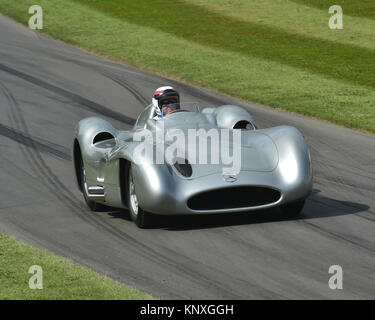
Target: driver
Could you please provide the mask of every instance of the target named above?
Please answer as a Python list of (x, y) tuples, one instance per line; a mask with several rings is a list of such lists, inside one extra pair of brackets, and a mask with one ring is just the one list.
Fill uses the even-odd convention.
[(157, 89), (153, 96), (152, 102), (155, 107), (158, 119), (180, 109), (180, 97), (178, 92), (172, 87), (168, 86), (164, 86)]

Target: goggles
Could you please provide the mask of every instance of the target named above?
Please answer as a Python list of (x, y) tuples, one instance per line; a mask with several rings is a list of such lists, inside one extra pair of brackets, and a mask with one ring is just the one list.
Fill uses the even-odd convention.
[(159, 100), (159, 107), (166, 106), (164, 105), (174, 104), (178, 103), (179, 99), (178, 97), (166, 97)]

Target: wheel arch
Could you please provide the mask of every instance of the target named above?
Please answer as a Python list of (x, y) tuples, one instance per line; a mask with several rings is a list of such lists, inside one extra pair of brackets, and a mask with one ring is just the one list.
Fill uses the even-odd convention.
[(202, 110), (202, 113), (206, 115), (213, 115), (216, 119), (217, 124), (220, 128), (233, 129), (246, 129), (247, 124), (251, 125), (252, 129), (257, 129), (256, 123), (250, 113), (245, 109), (241, 107), (233, 105), (223, 105), (215, 108), (213, 107), (206, 108)]

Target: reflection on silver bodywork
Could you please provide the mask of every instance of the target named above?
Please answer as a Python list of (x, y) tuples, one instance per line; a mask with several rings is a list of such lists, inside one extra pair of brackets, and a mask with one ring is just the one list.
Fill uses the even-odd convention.
[[(96, 117), (85, 118), (78, 123), (75, 132), (75, 139), (78, 144), (84, 166), (88, 193), (93, 200), (115, 207), (126, 208), (127, 204), (124, 200), (122, 186), (128, 183), (126, 175), (120, 175), (121, 162), (130, 162), (132, 166), (133, 199), (145, 211), (160, 214), (185, 214), (218, 213), (248, 211), (282, 205), (305, 199), (310, 193), (312, 186), (312, 170), (307, 142), (296, 128), (288, 126), (281, 126), (264, 129), (257, 129), (254, 119), (246, 110), (240, 107), (227, 105), (214, 108), (205, 108), (200, 112), (179, 112), (171, 114), (160, 120), (154, 120), (155, 113), (151, 104), (140, 114), (133, 129), (128, 131), (119, 131), (106, 121)], [(146, 128), (155, 134), (156, 121), (162, 121), (166, 128), (178, 128), (187, 133), (190, 128), (202, 128), (233, 129), (236, 125), (245, 127), (241, 132), (241, 170), (235, 175), (223, 175), (222, 164), (191, 164), (191, 175), (184, 176), (176, 167), (167, 163), (156, 164), (146, 159), (134, 159), (134, 151), (139, 143), (132, 140), (134, 133)], [(95, 138), (102, 132), (109, 133), (98, 137), (114, 137), (101, 141)], [(222, 198), (217, 203), (213, 203), (216, 196)], [(74, 158), (79, 156), (75, 147)], [(155, 154), (159, 152), (154, 142)]]

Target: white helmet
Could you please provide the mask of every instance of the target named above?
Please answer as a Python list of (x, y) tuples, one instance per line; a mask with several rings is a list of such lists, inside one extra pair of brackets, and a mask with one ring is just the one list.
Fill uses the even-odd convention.
[(162, 105), (162, 101), (169, 103), (176, 103), (178, 104), (180, 99), (179, 94), (173, 87), (169, 86), (164, 86), (157, 89), (156, 90), (153, 96), (152, 100), (152, 104), (160, 110)]

